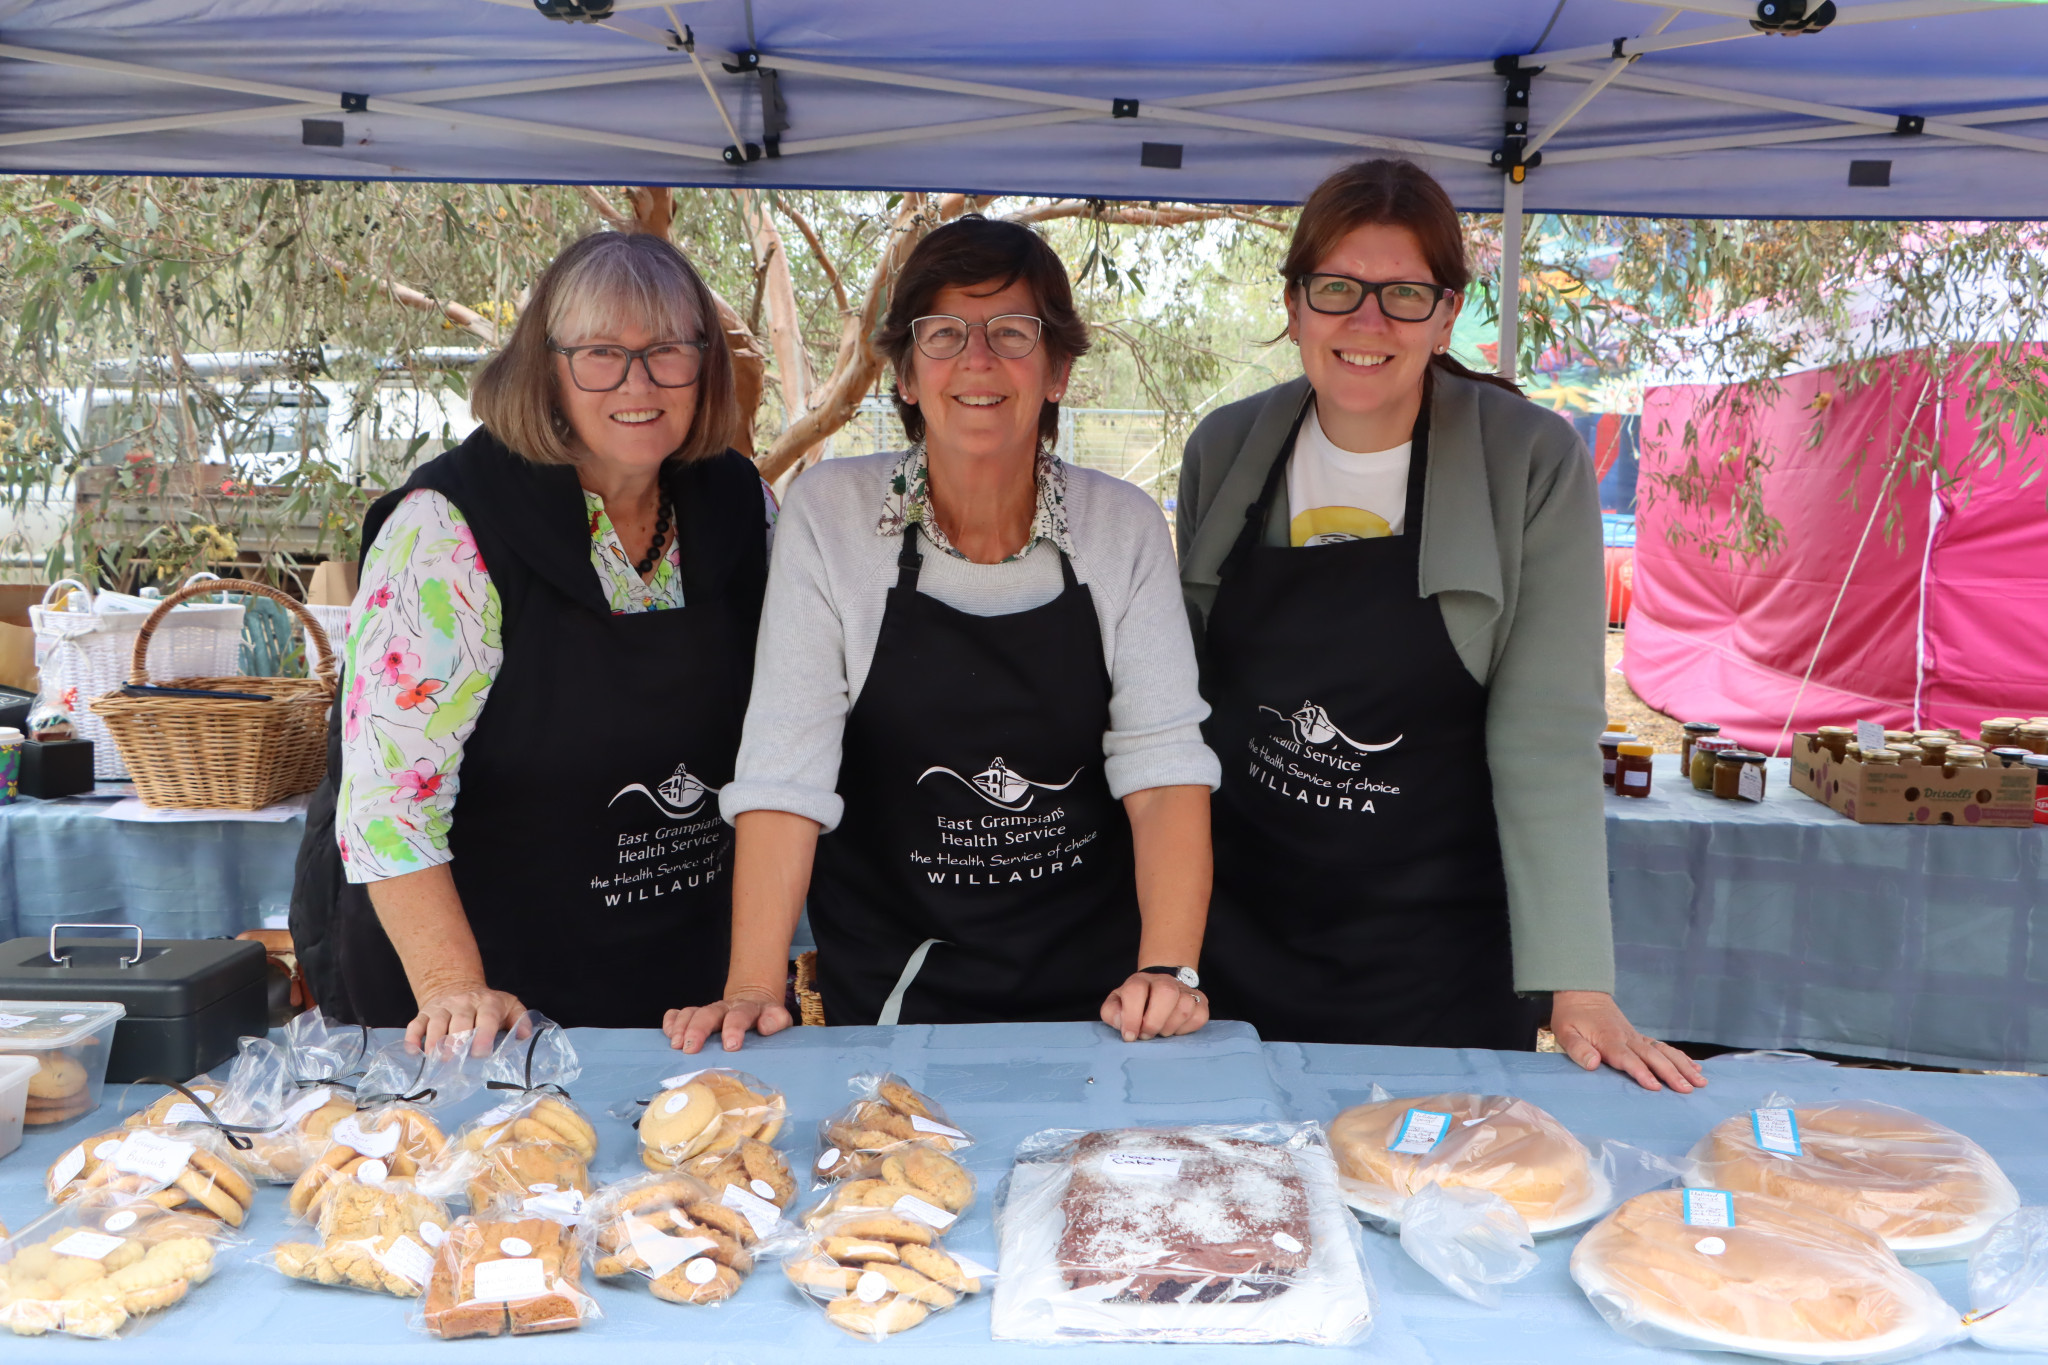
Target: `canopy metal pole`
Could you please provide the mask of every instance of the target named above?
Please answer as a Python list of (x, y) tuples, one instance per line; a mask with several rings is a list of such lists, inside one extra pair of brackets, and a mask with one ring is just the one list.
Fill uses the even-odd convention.
[(1498, 374), (1511, 381), (1516, 380), (1517, 367), (1521, 264), (1524, 229), (1524, 183), (1512, 176), (1503, 176), (1503, 214), (1501, 235), (1502, 261), (1500, 280)]

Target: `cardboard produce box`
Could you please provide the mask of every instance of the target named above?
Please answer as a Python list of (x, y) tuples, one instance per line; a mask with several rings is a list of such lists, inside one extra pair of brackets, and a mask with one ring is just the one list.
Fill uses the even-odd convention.
[(33, 635), (27, 609), (41, 602), (45, 592), (43, 585), (0, 584), (0, 684), (30, 691), (36, 690), (37, 671), (33, 651)]
[(1838, 762), (1812, 733), (1795, 735), (1790, 765), (1792, 786), (1858, 823), (1896, 823), (2025, 828), (2033, 823), (2035, 774), (2027, 767), (1951, 768), (1908, 760), (1895, 765), (1865, 765), (1854, 757)]

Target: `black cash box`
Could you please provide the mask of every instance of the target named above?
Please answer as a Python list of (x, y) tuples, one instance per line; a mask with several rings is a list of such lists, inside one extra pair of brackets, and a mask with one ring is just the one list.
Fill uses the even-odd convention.
[[(266, 953), (260, 942), (225, 939), (146, 939), (137, 925), (55, 925), (47, 938), (17, 938), (0, 945), (0, 999), (119, 1002), (128, 1011), (116, 1027), (105, 1080), (122, 1085), (148, 1075), (187, 1079), (236, 1056), (241, 1036), (263, 1036), (268, 1030)], [(127, 932), (120, 938), (59, 936), (60, 929), (117, 928)]]

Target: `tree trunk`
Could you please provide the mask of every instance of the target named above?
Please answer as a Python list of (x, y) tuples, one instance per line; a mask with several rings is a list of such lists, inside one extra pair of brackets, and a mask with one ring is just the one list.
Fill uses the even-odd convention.
[[(808, 410), (812, 383), (810, 362), (801, 333), (800, 314), (788, 261), (786, 245), (760, 191), (737, 190), (733, 192), (750, 235), (755, 261), (763, 277), (762, 300), (767, 318), (768, 338), (776, 363), (784, 413), (783, 427), (785, 431)], [(799, 453), (777, 484), (778, 488), (817, 460), (823, 449), (822, 441)]]

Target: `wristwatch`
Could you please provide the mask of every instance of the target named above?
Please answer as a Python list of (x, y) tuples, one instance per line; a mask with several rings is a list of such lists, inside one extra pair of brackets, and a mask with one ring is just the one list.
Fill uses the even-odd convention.
[(1191, 990), (1199, 988), (1201, 978), (1194, 968), (1179, 966), (1154, 965), (1140, 969), (1141, 974), (1156, 974), (1171, 975), (1183, 986)]

